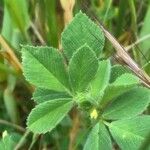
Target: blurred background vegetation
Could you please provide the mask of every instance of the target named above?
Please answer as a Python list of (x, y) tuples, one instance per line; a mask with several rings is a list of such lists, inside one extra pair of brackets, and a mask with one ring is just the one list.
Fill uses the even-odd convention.
[[(79, 150), (84, 142), (86, 133), (88, 131), (87, 120), (82, 119), (82, 123), (79, 115), (75, 115), (79, 112), (72, 111), (68, 117), (64, 119), (50, 135), (49, 133), (40, 136), (25, 132), (26, 130), (26, 119), (28, 114), (35, 104), (31, 100), (32, 93), (34, 88), (26, 82), (22, 74), (21, 57), (20, 52), (21, 48), (21, 44), (40, 45), (46, 45), (55, 47), (61, 49), (61, 33), (66, 25), (70, 22), (74, 15), (80, 10), (90, 15), (91, 9), (105, 26), (118, 40), (122, 44), (126, 47), (133, 58), (140, 66), (144, 67), (148, 74), (150, 74), (150, 66), (148, 62), (150, 61), (150, 0), (0, 0), (0, 48), (1, 46), (0, 55), (0, 136), (5, 130), (13, 137), (17, 144), (23, 145), (22, 149), (40, 149), (65, 150), (69, 148), (71, 150), (73, 145)], [(102, 57), (108, 57), (112, 56), (114, 52), (112, 47), (107, 40)]]

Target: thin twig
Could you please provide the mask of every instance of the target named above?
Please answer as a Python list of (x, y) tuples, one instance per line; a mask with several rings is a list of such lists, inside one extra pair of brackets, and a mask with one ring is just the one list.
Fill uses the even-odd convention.
[(33, 24), (35, 23), (30, 22), (30, 24), (32, 28), (38, 39), (41, 43), (42, 45), (46, 45), (46, 43), (43, 38), (39, 31), (37, 29), (35, 25)]
[(9, 57), (7, 57), (11, 59), (9, 60), (8, 58), (8, 61), (12, 64), (13, 61), (13, 64), (17, 71), (21, 71), (22, 69), (21, 63), (19, 61), (11, 47), (8, 45), (6, 41), (2, 35), (0, 35), (0, 43), (4, 50), (5, 50)]
[[(98, 18), (94, 15), (93, 16), (96, 21), (98, 21), (98, 24), (103, 31), (103, 32), (107, 39), (108, 39), (115, 49), (118, 57), (122, 59), (129, 68), (138, 76), (141, 81), (146, 87), (150, 88), (150, 78), (148, 74), (138, 66), (138, 65), (130, 56), (125, 49), (117, 40), (110, 32), (106, 29), (105, 28), (101, 23)], [(92, 12), (91, 12), (92, 14), (94, 13)]]
[(101, 24), (99, 24), (105, 35), (112, 44), (116, 51), (118, 56), (122, 59), (135, 74), (140, 78), (144, 85), (148, 87), (149, 89), (150, 87), (150, 78), (145, 71), (140, 68), (136, 62), (134, 62), (134, 61), (126, 51), (124, 47), (116, 40), (114, 36), (109, 33)]
[(28, 150), (32, 150), (33, 147), (36, 142), (39, 138), (41, 136), (38, 134), (33, 134), (32, 142), (31, 143), (28, 149)]
[(139, 39), (137, 41), (130, 45), (126, 47), (125, 48), (126, 51), (128, 51), (134, 47), (138, 44), (150, 38), (150, 34), (148, 34)]
[[(99, 27), (103, 30), (103, 32), (106, 37), (110, 42), (115, 49), (118, 57), (122, 59), (127, 66), (131, 69), (146, 87), (150, 88), (150, 78), (148, 74), (142, 69), (138, 66), (138, 65), (130, 56), (125, 49), (117, 40), (110, 32), (106, 29), (105, 28), (101, 22), (95, 15), (95, 13), (91, 10), (90, 12), (94, 20), (98, 23)], [(88, 10), (88, 8), (85, 4), (85, 8), (87, 8)]]
[(26, 130), (22, 127), (16, 124), (9, 122), (5, 120), (0, 119), (0, 124), (6, 125), (12, 127), (21, 132), (25, 132)]

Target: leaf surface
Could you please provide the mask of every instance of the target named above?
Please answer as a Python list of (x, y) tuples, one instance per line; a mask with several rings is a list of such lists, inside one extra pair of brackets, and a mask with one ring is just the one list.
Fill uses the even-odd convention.
[(95, 51), (96, 55), (99, 56), (99, 55), (102, 50), (104, 46), (104, 43), (105, 39), (102, 31), (99, 26), (98, 26), (87, 17), (84, 13), (80, 12), (74, 17), (73, 21), (66, 27), (67, 28), (63, 31), (62, 36), (62, 44), (64, 51), (64, 52), (68, 59), (70, 59), (75, 51), (79, 48), (86, 43), (91, 47), (91, 49)]
[(21, 138), (22, 136), (20, 134), (16, 133), (11, 133), (11, 135), (6, 132), (8, 131), (5, 130), (2, 135), (2, 138), (0, 140), (0, 150), (11, 150), (15, 149), (15, 147)]
[(32, 110), (28, 117), (27, 121), (27, 125), (29, 129), (35, 133), (45, 133), (52, 130), (65, 116), (72, 107), (73, 105), (73, 101), (70, 99), (64, 98), (60, 98), (62, 99), (57, 99), (44, 102), (38, 105), (33, 109)]
[[(139, 37), (141, 38), (145, 37), (150, 34), (150, 30), (149, 26), (150, 22), (149, 17), (150, 19), (150, 2), (148, 6), (147, 8), (148, 8), (145, 16), (144, 19), (142, 28), (141, 28)], [(150, 41), (149, 43), (150, 38), (147, 38), (147, 39), (141, 42), (140, 45), (140, 49), (141, 49), (144, 56), (144, 57), (141, 58), (143, 59), (141, 59), (144, 65), (147, 61), (148, 60), (145, 60), (145, 56), (149, 61), (150, 57), (149, 49), (150, 45)]]
[(96, 57), (95, 53), (86, 45), (84, 45), (76, 51), (70, 61), (69, 66), (69, 70), (70, 80), (73, 88), (75, 92), (80, 92), (84, 91), (87, 87), (89, 83), (94, 77), (97, 71), (98, 67), (98, 59)]
[(123, 74), (114, 81), (113, 83), (109, 84), (105, 90), (103, 97), (101, 101), (102, 105), (104, 102), (104, 105), (108, 103), (112, 100), (119, 96), (120, 95), (128, 91), (134, 87), (139, 84), (139, 79), (135, 76), (131, 74), (127, 73)]
[(102, 93), (107, 86), (109, 82), (111, 67), (110, 61), (108, 60), (103, 60), (105, 61), (100, 61), (99, 63), (99, 67), (94, 79), (92, 81), (90, 85), (91, 85), (90, 87), (90, 89), (91, 87), (90, 92), (93, 97), (96, 97), (100, 95), (100, 93)]
[(110, 83), (112, 83), (120, 76), (125, 73), (132, 73), (131, 70), (130, 71), (127, 67), (120, 65), (114, 65), (113, 67), (112, 65), (111, 72)]
[(104, 118), (113, 120), (126, 118), (130, 118), (140, 114), (147, 108), (150, 102), (150, 90), (147, 89), (142, 87), (137, 87), (139, 88), (135, 88), (127, 92), (120, 96), (109, 105), (104, 111), (103, 116)]
[(23, 46), (22, 50), (22, 54), (23, 68), (24, 75), (28, 81), (38, 87), (39, 87), (52, 90), (60, 91), (64, 91), (65, 87), (69, 89), (69, 84), (67, 71), (66, 71), (63, 58), (61, 54), (61, 53), (58, 52), (57, 49), (49, 47), (37, 47), (27, 46)]
[(96, 150), (112, 150), (112, 146), (110, 137), (108, 132), (105, 126), (102, 122), (100, 122), (96, 124), (92, 129), (89, 134), (85, 144), (84, 146), (84, 150), (93, 150), (91, 149)]
[(24, 34), (26, 29), (28, 28), (30, 23), (29, 19), (28, 10), (27, 1), (25, 0), (4, 0), (9, 13), (11, 19), (15, 26)]
[(109, 126), (110, 131), (114, 139), (122, 150), (139, 150), (139, 148), (146, 138), (147, 136), (150, 132), (150, 116), (142, 115), (144, 116), (139, 116), (134, 118), (126, 119), (124, 119), (112, 122)]
[(71, 96), (65, 92), (60, 92), (47, 89), (37, 88), (33, 94), (33, 100), (34, 98), (35, 102), (40, 103), (51, 100), (61, 98), (71, 98)]

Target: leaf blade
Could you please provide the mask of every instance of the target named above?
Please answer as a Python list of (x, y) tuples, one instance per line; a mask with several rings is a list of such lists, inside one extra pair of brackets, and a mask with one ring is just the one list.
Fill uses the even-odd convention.
[(97, 71), (98, 67), (98, 59), (96, 57), (95, 53), (86, 45), (84, 45), (76, 51), (70, 61), (69, 66), (69, 70), (70, 80), (73, 88), (75, 92), (81, 92), (86, 89), (89, 83), (94, 77)]
[(103, 97), (101, 101), (102, 104), (104, 105), (108, 103), (112, 100), (119, 96), (120, 95), (126, 92), (134, 87), (139, 84), (139, 79), (135, 76), (131, 74), (127, 73), (123, 74), (119, 77), (112, 83), (109, 85), (108, 86), (105, 90)]
[(29, 82), (39, 87), (47, 89), (62, 91), (64, 91), (65, 88), (69, 88), (69, 84), (67, 72), (66, 73), (65, 67), (63, 63), (63, 59), (61, 55), (55, 48), (47, 47), (37, 47), (27, 46), (23, 46), (22, 51), (22, 59), (23, 69), (24, 75)]
[(38, 105), (33, 109), (28, 117), (27, 121), (27, 125), (29, 129), (35, 133), (45, 133), (52, 130), (65, 116), (72, 107), (73, 105), (73, 101), (70, 100), (72, 99), (66, 99), (63, 98), (59, 99), (53, 100), (45, 102), (44, 102)]
[(84, 150), (92, 150), (90, 149), (99, 150), (112, 150), (112, 145), (110, 137), (108, 132), (105, 126), (102, 122), (97, 123), (95, 126), (94, 126), (90, 132), (86, 142), (84, 146)]
[(100, 95), (100, 92), (103, 92), (104, 90), (107, 86), (109, 82), (110, 75), (110, 71), (111, 65), (109, 60), (104, 60), (106, 61), (101, 61), (99, 62), (99, 66), (96, 74), (94, 79), (92, 81), (90, 87), (90, 92), (93, 97), (96, 97)]
[(140, 114), (147, 108), (150, 102), (150, 91), (148, 89), (140, 87), (139, 87), (131, 90), (118, 97), (117, 99), (112, 102), (112, 104), (107, 107), (104, 111), (103, 116), (104, 118), (113, 120), (126, 118), (130, 118)]
[(138, 150), (140, 146), (147, 136), (147, 135), (150, 131), (150, 117), (147, 115), (142, 115), (144, 116), (139, 116), (134, 118), (126, 119), (124, 119), (112, 122), (109, 126), (110, 131), (113, 137), (122, 150), (132, 149), (137, 150)]
[(67, 26), (67, 28), (63, 31), (62, 36), (62, 40), (61, 38), (63, 49), (64, 47), (64, 52), (68, 59), (70, 59), (75, 51), (79, 48), (86, 43), (94, 50), (97, 56), (99, 56), (99, 55), (102, 50), (103, 49), (105, 40), (102, 30), (93, 22), (84, 14), (85, 13), (80, 12), (74, 17), (73, 21)]
[(10, 17), (12, 21), (19, 30), (24, 34), (25, 34), (26, 30), (29, 26), (29, 17), (28, 10), (27, 1), (23, 0), (5, 0), (5, 3), (7, 8), (9, 12)]
[(68, 93), (64, 92), (60, 92), (46, 89), (38, 88), (36, 88), (35, 92), (33, 94), (33, 98), (35, 102), (40, 103), (51, 100), (61, 98), (71, 98), (71, 97)]

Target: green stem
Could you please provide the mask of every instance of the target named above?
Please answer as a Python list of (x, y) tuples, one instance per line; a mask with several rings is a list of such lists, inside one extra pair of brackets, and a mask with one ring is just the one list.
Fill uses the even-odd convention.
[(38, 140), (39, 136), (40, 135), (35, 134), (34, 133), (33, 138), (28, 150), (32, 150), (32, 148), (37, 140)]
[(126, 11), (127, 2), (124, 0), (120, 0), (119, 7), (119, 12), (117, 20), (116, 36), (118, 37), (120, 35), (123, 28), (124, 22), (124, 17), (126, 12), (125, 9)]
[(31, 131), (27, 130), (22, 137), (16, 146), (14, 150), (18, 150), (25, 144), (26, 140), (26, 139), (30, 133), (30, 132)]
[(106, 121), (103, 121), (103, 122), (108, 128), (110, 125), (110, 123)]
[(103, 22), (105, 23), (108, 16), (108, 13), (110, 9), (112, 4), (112, 0), (109, 0), (108, 6), (106, 10), (106, 12), (104, 16), (104, 21)]
[(0, 119), (0, 124), (1, 124), (12, 127), (21, 132), (25, 132), (25, 129), (22, 127), (16, 124), (9, 122), (5, 120)]
[(134, 0), (128, 0), (129, 5), (131, 13), (131, 18), (132, 24), (131, 25), (133, 32), (135, 32), (136, 35), (137, 31), (137, 21), (136, 10)]

